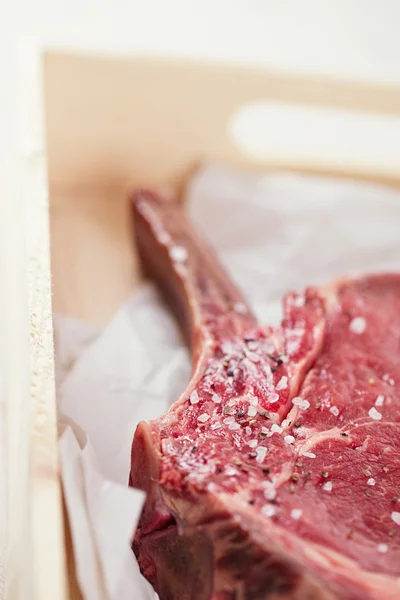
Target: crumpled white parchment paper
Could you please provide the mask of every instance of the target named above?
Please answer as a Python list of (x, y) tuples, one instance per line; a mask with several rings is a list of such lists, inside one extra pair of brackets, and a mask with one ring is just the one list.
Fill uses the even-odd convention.
[[(179, 396), (190, 377), (190, 360), (174, 321), (165, 308), (152, 284), (144, 284), (102, 330), (64, 316), (55, 316), (56, 354), (60, 419), (65, 429), (60, 441), (63, 481), (71, 527), (79, 581), (85, 600), (151, 600), (157, 597), (140, 572), (129, 546), (143, 503), (143, 494), (127, 488), (131, 443), (136, 424), (141, 420), (156, 418)], [(192, 181), (188, 191), (188, 211), (194, 222), (216, 249), (231, 276), (244, 290), (259, 318), (265, 322), (278, 323), (282, 295), (289, 289), (324, 283), (337, 276), (358, 272), (400, 270), (400, 194), (388, 188), (351, 182), (286, 174), (256, 175), (212, 165), (203, 169)]]

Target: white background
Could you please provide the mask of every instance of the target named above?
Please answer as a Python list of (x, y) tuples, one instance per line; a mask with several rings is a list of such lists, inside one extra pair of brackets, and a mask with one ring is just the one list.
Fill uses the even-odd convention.
[(4, 28), (1, 36), (3, 57), (9, 55), (8, 38), (17, 33), (56, 38), (65, 37), (81, 41), (95, 37), (105, 45), (110, 43), (125, 47), (145, 47), (161, 51), (165, 49), (239, 57), (256, 61), (276, 67), (303, 70), (356, 78), (372, 79), (390, 82), (400, 82), (400, 43), (398, 34), (400, 22), (400, 3), (395, 0), (76, 0), (1, 0), (2, 14), (0, 30)]

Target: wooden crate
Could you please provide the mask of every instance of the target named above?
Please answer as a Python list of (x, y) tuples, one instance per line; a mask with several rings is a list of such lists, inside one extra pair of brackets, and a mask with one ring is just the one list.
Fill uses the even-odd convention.
[[(94, 54), (71, 54), (48, 50), (24, 55), (22, 126), (26, 147), (20, 170), (22, 193), (13, 210), (4, 213), (3, 235), (21, 236), (19, 224), (22, 217), (26, 236), (26, 255), (18, 251), (9, 261), (6, 280), (10, 283), (7, 312), (8, 322), (6, 343), (10, 349), (7, 376), (9, 443), (9, 536), (7, 599), (60, 600), (79, 597), (73, 573), (71, 546), (62, 500), (58, 459), (53, 354), (52, 310), (100, 323), (105, 322), (138, 282), (138, 273), (127, 221), (126, 191), (135, 184), (173, 188), (181, 195), (187, 178), (202, 161), (218, 161), (253, 169), (283, 169), (373, 180), (400, 187), (400, 160), (396, 159), (390, 139), (377, 148), (372, 138), (369, 145), (353, 144), (342, 157), (330, 139), (319, 139), (317, 153), (293, 152), (289, 131), (282, 132), (282, 142), (276, 154), (277, 141), (261, 156), (250, 158), (234, 142), (227, 129), (235, 113), (246, 103), (270, 100), (284, 107), (294, 103), (323, 116), (328, 109), (336, 109), (339, 120), (361, 115), (368, 132), (368, 118), (374, 122), (373, 133), (381, 122), (386, 131), (381, 140), (400, 129), (400, 88), (309, 78), (230, 65), (129, 57), (106, 57)], [(30, 373), (29, 387), (21, 373)]]

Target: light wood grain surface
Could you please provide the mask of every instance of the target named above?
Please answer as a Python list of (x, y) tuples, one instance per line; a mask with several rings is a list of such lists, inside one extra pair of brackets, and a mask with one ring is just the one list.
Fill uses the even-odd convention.
[(8, 225), (16, 235), (19, 245), (17, 265), (13, 264), (15, 281), (10, 309), (11, 323), (19, 346), (11, 357), (13, 365), (9, 372), (8, 407), (8, 472), (8, 532), (9, 540), (6, 568), (6, 600), (64, 600), (68, 597), (65, 558), (61, 487), (57, 443), (57, 427), (55, 391), (49, 232), (49, 218), (46, 161), (43, 142), (40, 56), (28, 53), (24, 58), (24, 78), (21, 82), (25, 100), (22, 104), (20, 117), (23, 130), (31, 146), (25, 146), (25, 154), (21, 157), (20, 186), (14, 201), (14, 211)]
[(193, 166), (205, 160), (228, 162), (233, 165), (263, 168), (286, 168), (330, 172), (367, 177), (400, 178), (400, 165), (379, 152), (375, 157), (376, 164), (370, 165), (366, 146), (338, 165), (336, 156), (332, 159), (327, 139), (308, 165), (304, 162), (301, 150), (294, 156), (281, 149), (279, 160), (270, 155), (256, 165), (233, 142), (228, 133), (228, 122), (245, 104), (261, 100), (285, 103), (291, 102), (306, 106), (362, 111), (366, 114), (400, 116), (400, 87), (372, 85), (289, 75), (261, 69), (249, 69), (237, 66), (164, 60), (84, 57), (50, 52), (45, 55), (45, 75), (46, 126), (50, 182), (55, 190), (72, 186), (74, 190), (92, 186), (103, 187), (127, 186), (138, 183), (150, 185), (179, 184)]

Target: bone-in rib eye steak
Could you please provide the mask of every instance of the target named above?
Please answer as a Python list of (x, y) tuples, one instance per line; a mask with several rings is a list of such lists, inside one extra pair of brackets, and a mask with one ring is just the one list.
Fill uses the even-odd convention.
[(280, 327), (259, 326), (242, 294), (234, 286), (206, 244), (197, 235), (179, 206), (144, 190), (133, 195), (134, 225), (138, 249), (145, 271), (156, 279), (185, 331), (193, 356), (192, 378), (185, 392), (162, 418), (138, 426), (133, 440), (130, 484), (146, 491), (147, 499), (133, 546), (143, 573), (152, 582), (162, 600), (241, 600), (290, 599), (399, 600), (400, 594), (400, 275), (391, 274), (345, 279), (324, 288), (310, 288), (301, 293), (289, 293), (284, 300), (284, 316)]

